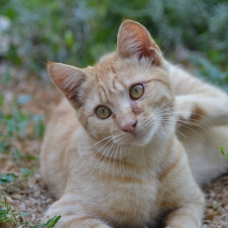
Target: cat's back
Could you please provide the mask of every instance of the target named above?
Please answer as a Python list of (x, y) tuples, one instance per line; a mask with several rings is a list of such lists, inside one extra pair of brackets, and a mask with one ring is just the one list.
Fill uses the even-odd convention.
[(65, 187), (67, 179), (67, 173), (65, 173), (66, 169), (64, 168), (66, 163), (68, 162), (68, 155), (67, 151), (69, 143), (68, 143), (74, 135), (75, 131), (79, 126), (79, 124), (76, 117), (76, 113), (67, 100), (63, 99), (54, 111), (47, 127), (45, 136), (41, 150), (41, 175), (45, 178), (45, 182), (49, 185), (51, 190), (55, 196), (59, 197), (62, 193)]

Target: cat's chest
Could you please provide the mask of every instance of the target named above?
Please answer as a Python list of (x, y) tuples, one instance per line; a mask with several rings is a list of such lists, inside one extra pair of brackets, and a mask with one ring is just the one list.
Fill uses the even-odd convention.
[(154, 216), (157, 212), (159, 205), (159, 191), (160, 185), (159, 180), (155, 179), (153, 180), (145, 181), (134, 183), (123, 183), (118, 186), (118, 188), (113, 188), (112, 192), (111, 192), (113, 199), (111, 203), (112, 203), (112, 207), (117, 209), (121, 208), (121, 210), (127, 214), (131, 214), (140, 215), (140, 217), (154, 217)]
[(159, 206), (160, 204), (159, 190), (161, 185), (158, 179), (152, 177), (146, 180), (144, 179), (130, 177), (121, 177), (121, 180), (114, 177), (108, 181), (102, 182), (97, 183), (90, 195), (90, 196), (86, 201), (90, 202), (91, 208), (97, 208), (92, 211), (96, 211), (98, 213), (96, 216), (107, 218), (111, 221), (118, 217), (120, 222), (128, 226), (132, 227), (131, 223), (132, 224), (144, 223), (145, 225), (150, 223), (158, 214), (160, 210)]

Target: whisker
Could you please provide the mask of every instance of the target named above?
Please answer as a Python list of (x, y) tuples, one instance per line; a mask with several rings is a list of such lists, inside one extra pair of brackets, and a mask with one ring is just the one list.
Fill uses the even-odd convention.
[(186, 128), (191, 130), (197, 134), (204, 142), (206, 140), (196, 131), (190, 127), (186, 126), (187, 125), (177, 124), (178, 125)]
[(102, 148), (112, 141), (112, 139), (109, 140), (102, 146), (98, 149), (98, 151), (94, 151), (94, 152), (93, 156), (91, 156), (89, 161), (88, 161), (86, 166), (84, 167), (83, 171), (84, 173), (85, 169), (88, 165), (89, 163), (90, 165), (91, 160), (92, 162), (94, 158), (98, 153), (99, 155), (99, 152)]
[[(210, 124), (212, 126), (214, 126), (212, 122), (207, 119), (206, 117), (199, 114), (195, 112), (192, 112), (190, 113), (200, 117)], [(161, 113), (163, 113), (169, 110), (173, 109), (174, 108), (160, 109), (162, 107), (159, 107), (159, 108), (155, 110), (155, 114), (157, 115)], [(179, 111), (178, 113), (178, 110), (175, 110), (175, 111), (171, 113), (173, 114), (188, 113), (190, 112), (181, 112)], [(176, 109), (179, 107), (182, 107), (190, 105), (188, 104), (182, 104), (184, 105), (180, 105), (176, 106)]]
[[(106, 172), (105, 180), (106, 180), (108, 172), (110, 162), (112, 159), (113, 154), (115, 150), (112, 148), (111, 157), (110, 155), (109, 160), (106, 170), (105, 174)], [(114, 146), (116, 145), (115, 143)]]
[(165, 104), (164, 104), (156, 109), (159, 111), (164, 109), (163, 108), (173, 103), (175, 103), (175, 100), (173, 100), (169, 102)]
[[(176, 125), (187, 128), (191, 130), (197, 134), (204, 142), (206, 140), (196, 131), (192, 128), (188, 126), (182, 124), (176, 123)], [(167, 118), (166, 121), (168, 120)], [(164, 122), (164, 121), (163, 120), (163, 122)]]
[(111, 143), (100, 156), (100, 157), (96, 163), (91, 173), (93, 173), (94, 170), (97, 165), (102, 157), (103, 155), (104, 157), (104, 155), (108, 149), (109, 147), (110, 149), (110, 147), (113, 143), (112, 141)]
[[(109, 144), (109, 146), (104, 152), (100, 158), (106, 153), (107, 150), (109, 154), (109, 152), (112, 148), (113, 145), (115, 145), (113, 141), (110, 146)], [(108, 157), (105, 157), (105, 158), (102, 162), (100, 170), (100, 179), (101, 181), (101, 176), (102, 172), (101, 174), (103, 167), (104, 164), (106, 159), (108, 159)], [(100, 160), (100, 159), (99, 158), (99, 160)]]
[[(183, 120), (178, 120), (177, 123), (178, 126), (178, 122), (185, 123), (187, 124), (185, 125), (187, 125), (190, 126), (188, 125), (198, 127), (202, 129), (211, 137), (211, 134), (202, 126), (198, 124), (190, 122)], [(169, 118), (161, 118), (162, 122), (164, 120), (169, 120)]]
[(85, 153), (90, 149), (101, 142), (102, 142), (107, 139), (113, 136), (111, 135), (109, 136), (108, 136), (104, 138), (93, 144), (93, 145), (86, 149), (87, 150), (82, 153), (84, 154)]
[[(190, 125), (192, 125), (198, 127), (202, 129), (211, 137), (212, 137), (210, 133), (203, 127), (199, 125), (194, 123), (190, 123)], [(185, 123), (189, 123), (183, 120), (178, 120), (178, 122)]]
[[(123, 174), (122, 179), (123, 177), (124, 176), (126, 175), (126, 172), (123, 162), (122, 150), (121, 150), (123, 147), (120, 147), (121, 160), (121, 162), (123, 169)], [(125, 148), (123, 149), (126, 150)], [(125, 147), (127, 146), (123, 146)], [(125, 174), (124, 175), (124, 173), (125, 173)]]
[[(112, 178), (113, 184), (117, 190), (116, 183), (116, 181), (115, 183), (113, 175), (115, 173), (116, 159), (118, 157), (117, 154), (118, 156), (117, 145), (116, 143), (115, 145), (114, 152), (115, 150), (114, 154), (115, 156), (114, 155), (114, 160), (112, 168)], [(116, 171), (118, 176), (118, 169)]]
[(177, 129), (176, 130), (177, 134), (179, 134), (183, 136), (184, 138), (188, 139), (188, 137), (182, 133), (182, 132)]

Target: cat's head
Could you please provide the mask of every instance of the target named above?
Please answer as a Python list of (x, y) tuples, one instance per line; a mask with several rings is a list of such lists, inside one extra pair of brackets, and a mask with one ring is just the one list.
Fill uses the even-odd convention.
[(118, 145), (135, 145), (142, 146), (148, 144), (156, 133), (162, 129), (169, 129), (168, 125), (171, 121), (174, 96), (171, 88), (166, 65), (160, 50), (146, 29), (141, 24), (127, 19), (120, 27), (117, 39), (117, 52), (106, 56), (95, 66), (82, 69), (59, 63), (52, 63), (48, 65), (48, 71), (53, 82), (65, 95), (71, 104), (77, 111), (78, 118), (84, 128), (91, 137), (97, 140), (106, 138)]

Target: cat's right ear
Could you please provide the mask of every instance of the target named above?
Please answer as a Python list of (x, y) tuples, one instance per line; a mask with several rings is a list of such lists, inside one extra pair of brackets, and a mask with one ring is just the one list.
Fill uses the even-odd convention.
[(68, 65), (60, 63), (56, 63), (50, 62), (47, 65), (48, 72), (50, 77), (52, 81), (65, 95), (74, 108), (78, 108), (82, 106), (83, 104), (81, 97), (81, 89), (82, 85), (86, 80), (87, 76), (85, 72), (81, 69)]

